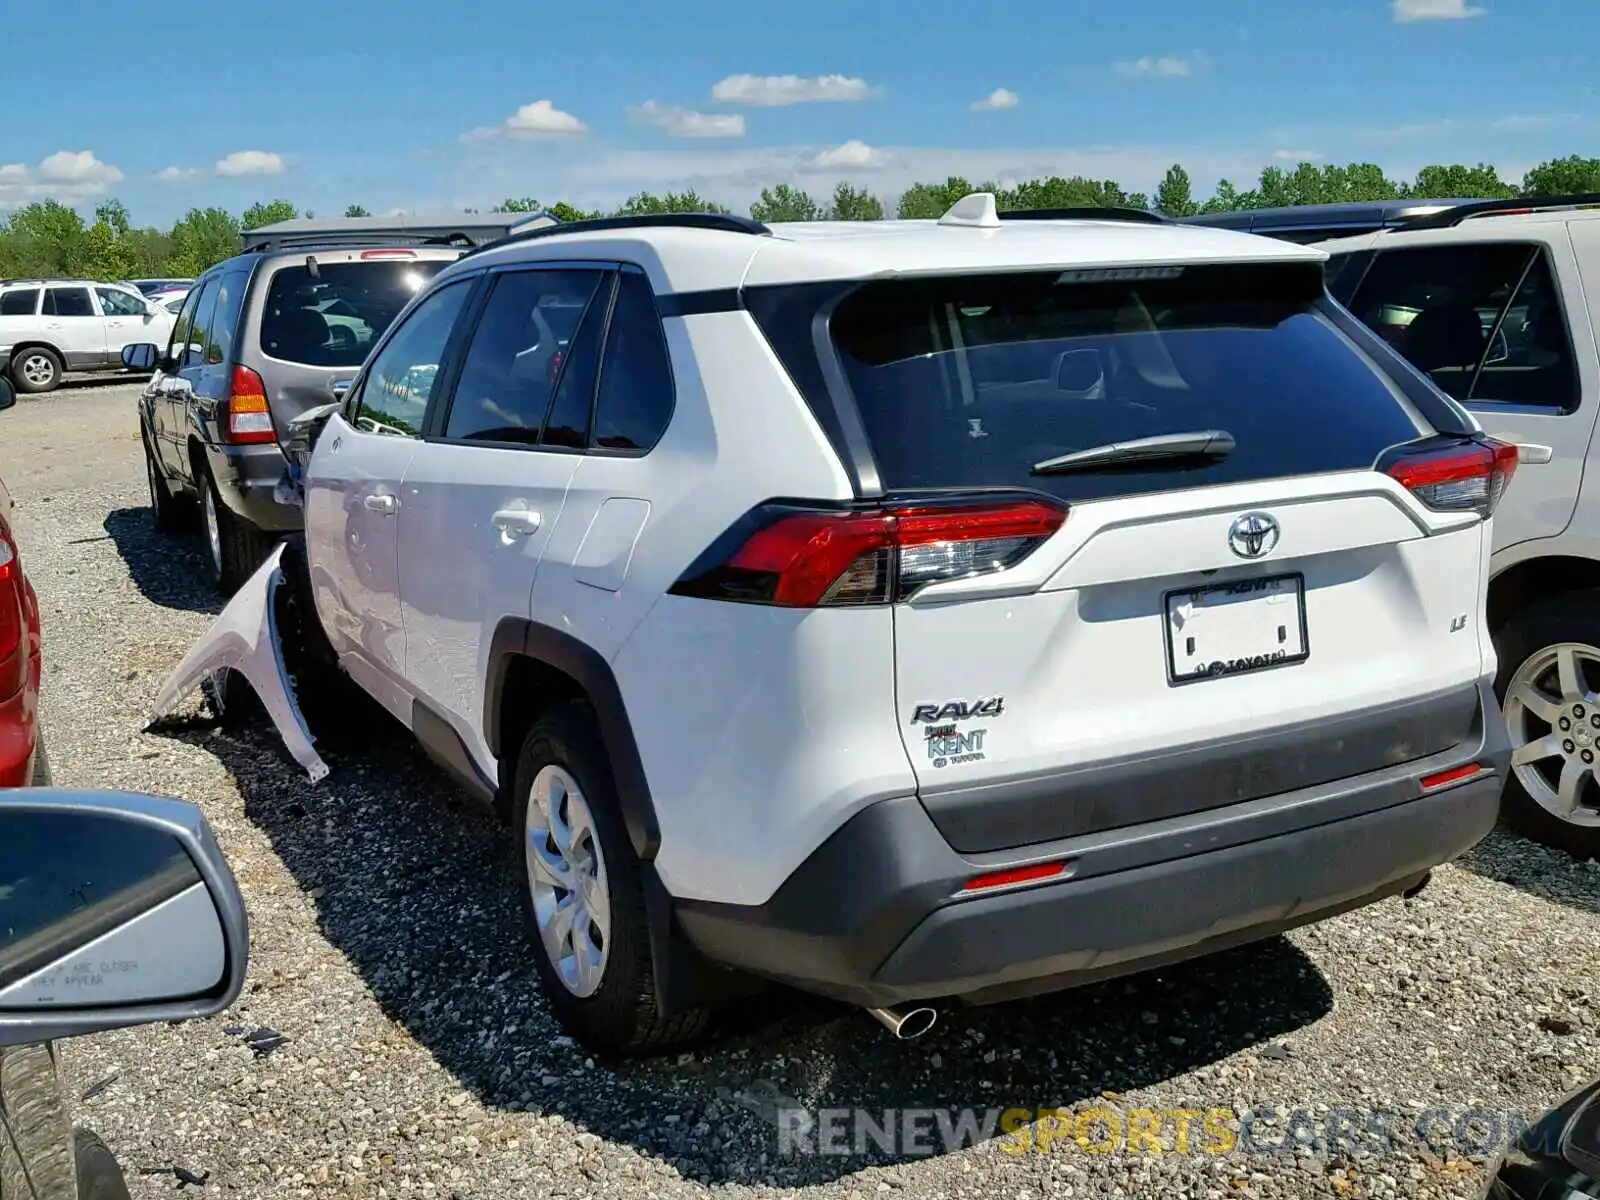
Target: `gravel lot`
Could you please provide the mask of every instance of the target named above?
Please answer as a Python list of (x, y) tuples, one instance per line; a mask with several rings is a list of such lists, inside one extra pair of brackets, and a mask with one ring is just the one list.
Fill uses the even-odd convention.
[[(496, 1197), (774, 1195), (1020, 1198), (1104, 1194), (1183, 1196), (1475, 1196), (1482, 1164), (1457, 1152), (1358, 1155), (1312, 1146), (1297, 1154), (1090, 1154), (1066, 1138), (1049, 1154), (1005, 1154), (999, 1140), (928, 1156), (781, 1156), (774, 1108), (981, 1109), (1068, 1107), (1391, 1109), (1403, 1129), (1430, 1107), (1536, 1111), (1600, 1069), (1600, 872), (1499, 832), (1413, 902), (1394, 901), (1206, 962), (1025, 1004), (947, 1015), (929, 1038), (901, 1046), (865, 1017), (795, 997), (753, 1006), (717, 1041), (692, 1055), (614, 1067), (587, 1060), (553, 1025), (528, 963), (505, 838), (397, 736), (380, 729), (325, 746), (334, 775), (315, 789), (281, 756), (266, 728), (221, 734), (192, 701), (185, 718), (145, 735), (141, 717), (164, 678), (217, 610), (200, 580), (198, 542), (161, 539), (149, 532), (133, 402), (137, 388), (120, 382), (68, 389), (0, 415), (0, 471), (17, 497), (17, 529), (45, 619), (45, 726), (58, 781), (165, 792), (198, 801), (210, 818), (244, 889), (253, 929), (251, 977), (235, 1010), (209, 1021), (81, 1039), (63, 1053), (82, 1122), (98, 1128), (125, 1164), (136, 1197), (195, 1192), (172, 1169), (205, 1176), (204, 1190), (242, 1196)], [(246, 1042), (262, 1026), (288, 1039), (264, 1055)]]

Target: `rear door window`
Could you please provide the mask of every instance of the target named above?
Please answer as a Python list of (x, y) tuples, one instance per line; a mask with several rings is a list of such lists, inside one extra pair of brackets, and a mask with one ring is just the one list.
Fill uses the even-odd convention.
[(1503, 404), (1570, 411), (1578, 405), (1579, 383), (1569, 332), (1546, 251), (1535, 243), (1476, 243), (1386, 250), (1377, 256), (1348, 304), (1353, 314), (1382, 336), (1439, 387), (1463, 402)]
[(98, 317), (87, 287), (51, 287), (46, 289), (43, 314), (58, 317)]
[(376, 260), (317, 264), (315, 275), (304, 263), (280, 267), (272, 274), (261, 316), (260, 345), (262, 352), (277, 360), (314, 367), (357, 367), (402, 309), (431, 277), (448, 264), (448, 260)]
[[(581, 447), (594, 391), (596, 337), (585, 338), (586, 352), (574, 355), (574, 342), (598, 295), (610, 296), (601, 283), (610, 277), (602, 270), (557, 269), (510, 272), (496, 276), (467, 351), (446, 422), (445, 437), (531, 445), (538, 442), (559, 381), (572, 406), (581, 411), (581, 417), (564, 417), (579, 424), (577, 445)], [(603, 311), (593, 321), (604, 321)]]
[(444, 285), (422, 300), (375, 357), (351, 403), (354, 426), (367, 432), (409, 437), (420, 437), (427, 407), (438, 383), (440, 370), (453, 328), (476, 280), (462, 279)]
[[(1386, 447), (1418, 436), (1419, 425), (1393, 385), (1327, 318), (1320, 263), (1156, 268), (1124, 273), (1035, 272), (868, 283), (840, 302), (829, 326), (870, 438), (884, 486), (891, 491), (1025, 486), (1076, 500), (1368, 467)], [(1237, 446), (1224, 458), (1056, 475), (1035, 468), (1051, 458), (1136, 438), (1213, 430), (1231, 434)]]
[(608, 332), (595, 417), (594, 446), (602, 450), (645, 452), (651, 449), (664, 432), (673, 412), (675, 398), (672, 369), (651, 286), (644, 275), (629, 271), (621, 276), (617, 301)]

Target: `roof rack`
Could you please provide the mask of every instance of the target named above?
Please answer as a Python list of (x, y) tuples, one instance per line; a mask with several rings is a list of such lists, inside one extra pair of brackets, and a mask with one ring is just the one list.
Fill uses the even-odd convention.
[(1452, 228), (1470, 219), (1487, 216), (1502, 216), (1549, 212), (1569, 211), (1600, 206), (1600, 194), (1581, 194), (1568, 196), (1544, 196), (1482, 201), (1458, 205), (1439, 212), (1420, 216), (1405, 221), (1397, 227), (1407, 231)]
[(1016, 209), (1000, 211), (998, 215), (1002, 221), (1094, 220), (1166, 225), (1174, 223), (1169, 218), (1159, 212), (1122, 207), (1081, 206), (1077, 207), (1042, 209)]
[(527, 229), (555, 224), (555, 218), (546, 213), (472, 213), (464, 214), (402, 214), (386, 217), (328, 218), (297, 218), (267, 225), (242, 233), (241, 242), (244, 253), (382, 246), (452, 246), (468, 248)]
[(644, 228), (688, 228), (766, 236), (772, 232), (767, 225), (754, 219), (731, 214), (686, 212), (682, 213), (661, 213), (595, 218), (555, 223), (542, 227), (514, 231), (498, 239), (481, 244), (468, 251), (463, 257), (512, 244), (549, 236), (577, 233)]

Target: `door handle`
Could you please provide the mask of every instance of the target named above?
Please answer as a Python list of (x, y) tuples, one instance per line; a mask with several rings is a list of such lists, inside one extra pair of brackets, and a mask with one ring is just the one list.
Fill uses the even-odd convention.
[(524, 509), (507, 509), (496, 511), (490, 521), (494, 527), (509, 537), (520, 537), (532, 535), (541, 527), (541, 513)]
[(367, 509), (386, 515), (393, 514), (399, 505), (397, 499), (394, 495), (380, 493), (366, 496), (363, 500), (363, 504)]
[(1549, 464), (1553, 459), (1553, 448), (1547, 445), (1518, 443), (1517, 448), (1519, 455), (1519, 462), (1523, 464), (1536, 465)]

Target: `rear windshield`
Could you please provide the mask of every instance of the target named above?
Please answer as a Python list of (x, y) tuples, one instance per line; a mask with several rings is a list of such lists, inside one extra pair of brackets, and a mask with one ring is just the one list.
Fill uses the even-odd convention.
[[(1020, 486), (1078, 499), (1369, 467), (1383, 449), (1419, 435), (1418, 423), (1388, 379), (1326, 318), (1319, 264), (1146, 269), (1142, 278), (1092, 278), (1057, 272), (873, 282), (856, 290), (836, 308), (830, 329), (887, 490)], [(1237, 444), (1225, 458), (1060, 475), (1034, 473), (1033, 466), (1061, 455), (1132, 439), (1207, 430), (1225, 430)]]
[(424, 283), (448, 264), (448, 260), (431, 260), (318, 263), (315, 276), (306, 265), (282, 266), (272, 276), (261, 320), (260, 344), (263, 352), (274, 359), (316, 367), (356, 367), (363, 362), (371, 346)]

